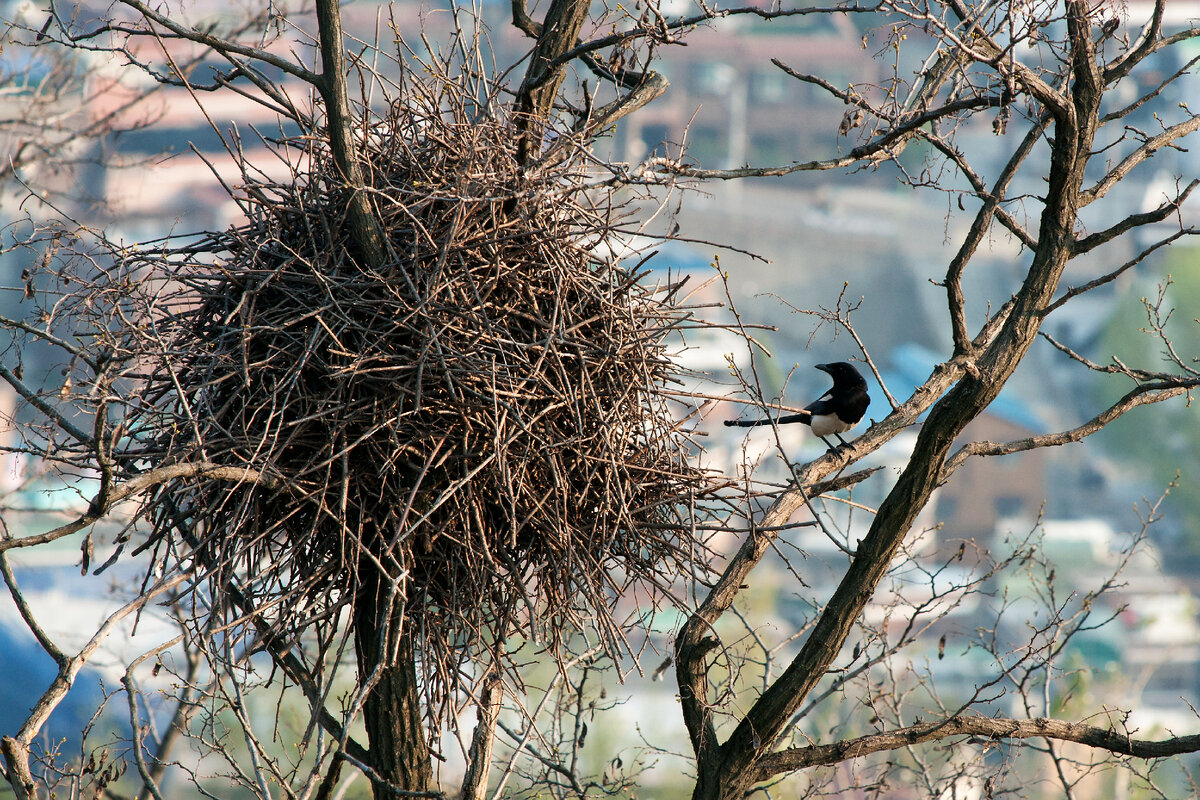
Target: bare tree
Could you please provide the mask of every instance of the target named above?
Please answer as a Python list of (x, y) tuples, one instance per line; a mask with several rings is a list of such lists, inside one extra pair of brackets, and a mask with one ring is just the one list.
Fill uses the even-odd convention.
[[(295, 131), (261, 138), (288, 176), (277, 180), (230, 134), (225, 145), (239, 172), (228, 191), (245, 216), (228, 230), (128, 247), (84, 226), (70, 231), (28, 290), (29, 318), (4, 320), (15, 340), (0, 376), (24, 399), (17, 452), (51, 476), (96, 481), (79, 516), (52, 530), (0, 540), (0, 566), (21, 616), (59, 670), (21, 729), (1, 739), (8, 783), (19, 797), (36, 797), (57, 773), (100, 797), (123, 777), (102, 758), (56, 773), (36, 737), (106, 638), (154, 603), (167, 608), (178, 632), (129, 661), (123, 679), (138, 794), (160, 798), (167, 769), (191, 770), (169, 747), (186, 734), (227, 765), (223, 776), (257, 796), (333, 797), (358, 773), (377, 797), (450, 795), (439, 770), (442, 728), (451, 728), (466, 770), (460, 793), (474, 799), (528, 789), (566, 797), (622, 793), (645, 767), (614, 756), (590, 776), (581, 753), (608, 700), (592, 675), (658, 644), (645, 616), (662, 602), (687, 603), (688, 617), (671, 645), (697, 798), (740, 798), (790, 779), (812, 796), (851, 789), (881, 797), (895, 781), (933, 798), (966, 781), (990, 797), (1018, 775), (989, 765), (979, 745), (1036, 740), (1068, 794), (1094, 762), (1064, 746), (1150, 759), (1200, 750), (1198, 737), (1141, 738), (1118, 716), (1053, 719), (1049, 696), (1066, 643), (1112, 616), (1101, 609), (1118, 577), (1063, 598), (1032, 537), (995, 552), (950, 552), (935, 566), (915, 556), (922, 511), (965, 462), (1077, 442), (1136, 408), (1190, 395), (1200, 374), (1164, 335), (1165, 365), (1098, 364), (1051, 339), (1066, 360), (1133, 384), (1120, 400), (1072, 429), (1005, 442), (963, 440), (964, 431), (1000, 393), (1056, 311), (1194, 231), (1181, 224), (1078, 286), (1062, 285), (1068, 263), (1176, 218), (1197, 182), (1184, 180), (1156, 209), (1130, 214), (1103, 202), (1147, 160), (1200, 128), (1186, 104), (1139, 130), (1134, 112), (1158, 107), (1195, 60), (1145, 86), (1140, 73), (1198, 35), (1164, 28), (1165, 0), (1142, 22), (1106, 4), (877, 3), (869, 6), (697, 8), (690, 16), (552, 0), (539, 22), (517, 1), (510, 22), (532, 42), (519, 81), (490, 64), (484, 33), (460, 7), (442, 50), (390, 19), (396, 47), (347, 37), (338, 2), (319, 0), (312, 19), (270, 6), (247, 26), (196, 25), (137, 0), (121, 0), (107, 16), (25, 23), (31, 43), (115, 54), (164, 85), (247, 95)], [(892, 163), (916, 186), (975, 205), (972, 226), (942, 275), (952, 351), (915, 390), (848, 447), (791, 469), (784, 487), (704, 472), (690, 457), (696, 398), (671, 387), (684, 372), (668, 353), (673, 336), (700, 325), (681, 285), (649, 286), (620, 259), (656, 214), (623, 203), (632, 190), (655, 201), (690, 183)], [(850, 152), (831, 159), (713, 170), (663, 152), (634, 165), (604, 161), (596, 141), (668, 88), (654, 64), (691, 31), (738, 15), (769, 20), (806, 15), (853, 15), (884, 31), (891, 50), (922, 66), (910, 77), (898, 65), (883, 86), (842, 86), (777, 61), (775, 67), (848, 106), (841, 133), (859, 137)], [(137, 563), (138, 587), (77, 652), (56, 644), (25, 600), (6, 553), (80, 536), (84, 567)], [(1016, 650), (1005, 629), (1016, 612), (1000, 602), (977, 644), (995, 663), (966, 696), (947, 699), (924, 674), (900, 675), (896, 655), (938, 633), (936, 621), (970, 598), (990, 597), (999, 574), (1032, 569), (1046, 615), (1027, 621)], [(845, 555), (836, 589), (776, 643), (737, 601), (770, 559), (801, 576), (789, 536), (816, 527)], [(1007, 300), (972, 330), (964, 279), (985, 242), (1000, 234), (1023, 246), (1023, 273)], [(307, 709), (289, 752), (254, 719), (252, 699), (280, 691)], [(992, 176), (955, 137), (980, 119), (1013, 147)], [(864, 614), (898, 563), (918, 574), (919, 597), (894, 592), (880, 623)], [(898, 477), (874, 467), (846, 470), (919, 424)], [(39, 384), (23, 376), (21, 355), (32, 342), (59, 354), (61, 373)], [(174, 674), (170, 726), (157, 731), (146, 679)], [(817, 315), (861, 343), (842, 301)], [(853, 541), (840, 505), (871, 515), (867, 533)], [(873, 508), (844, 495), (887, 480)], [(711, 534), (742, 535), (732, 554), (713, 553)], [(819, 767), (865, 766), (848, 787)], [(766, 408), (754, 372), (738, 374), (753, 401)], [(212, 57), (227, 65), (205, 80), (190, 66)], [(931, 160), (914, 172), (904, 154), (919, 143)], [(1004, 695), (1020, 698), (1021, 714), (996, 712)], [(953, 742), (940, 761), (921, 744)], [(912, 720), (913, 695), (935, 718)], [(753, 347), (750, 325), (731, 326)], [(1041, 178), (1038, 194), (1013, 194)]]
[[(926, 141), (962, 175), (980, 204), (972, 226), (943, 278), (955, 351), (914, 394), (860, 438), (849, 452), (831, 455), (796, 470), (795, 487), (781, 494), (742, 546), (676, 641), (677, 667), (688, 727), (698, 761), (697, 797), (739, 797), (761, 781), (810, 763), (811, 748), (779, 748), (782, 733), (826, 675), (931, 495), (970, 457), (995, 456), (1077, 441), (1138, 406), (1188, 394), (1198, 375), (1187, 360), (1172, 357), (1169, 371), (1106, 368), (1135, 380), (1135, 386), (1117, 403), (1076, 429), (1005, 443), (959, 441), (965, 427), (992, 402), (1036, 340), (1046, 317), (1076, 296), (1112, 280), (1145, 258), (1147, 249), (1120, 267), (1076, 288), (1059, 286), (1067, 263), (1139, 227), (1172, 218), (1197, 183), (1191, 180), (1154, 210), (1109, 220), (1101, 230), (1084, 234), (1079, 215), (1155, 152), (1197, 129), (1200, 119), (1187, 112), (1180, 121), (1146, 133), (1132, 128), (1113, 139), (1130, 145), (1117, 159), (1097, 145), (1097, 134), (1108, 125), (1126, 126), (1126, 116), (1161, 93), (1157, 85), (1128, 104), (1104, 111), (1104, 98), (1150, 56), (1195, 36), (1193, 30), (1163, 34), (1161, 4), (1131, 42), (1113, 38), (1123, 22), (1106, 7), (1070, 2), (1037, 16), (1019, 16), (1015, 7), (975, 7), (949, 2), (935, 12), (918, 5), (882, 3), (900, 30), (928, 32), (933, 48), (911, 87), (896, 81), (874, 103), (868, 95), (835, 87), (817, 77), (792, 73), (799, 79), (819, 84), (863, 114), (868, 136), (851, 154), (852, 160), (894, 157), (897, 147), (914, 140)], [(714, 722), (706, 658), (714, 643), (708, 635), (776, 538), (775, 529), (805, 503), (821, 480), (890, 439), (927, 413), (908, 462), (874, 514), (868, 534), (857, 544), (844, 576), (795, 657), (720, 742)], [(962, 276), (995, 224), (1028, 248), (1029, 265), (1011, 297), (973, 333), (966, 320)], [(1001, 171), (990, 183), (976, 171), (952, 139), (964, 116), (985, 110), (1003, 122), (1015, 111), (1028, 115), (1028, 129)], [(1042, 172), (1046, 188), (1027, 220), (1009, 211), (1008, 192), (1019, 174), (1027, 168)], [(1155, 745), (1127, 739), (1117, 746), (1109, 730), (1084, 726), (1043, 734), (1130, 754), (1145, 754)], [(958, 736), (964, 710), (923, 728), (904, 730), (889, 748), (910, 740)], [(1019, 736), (1023, 724), (1038, 731), (1039, 722), (980, 720), (988, 735)], [(1186, 736), (1169, 745), (1175, 753), (1193, 749), (1195, 742)], [(1183, 228), (1151, 246), (1152, 250), (1191, 232)], [(753, 174), (752, 169), (706, 174), (709, 178)], [(846, 163), (839, 159), (795, 168), (824, 168)], [(830, 753), (846, 753), (864, 744), (833, 746)], [(1029, 162), (1044, 145), (1047, 162)], [(1025, 62), (1030, 51), (1037, 56), (1036, 67)]]

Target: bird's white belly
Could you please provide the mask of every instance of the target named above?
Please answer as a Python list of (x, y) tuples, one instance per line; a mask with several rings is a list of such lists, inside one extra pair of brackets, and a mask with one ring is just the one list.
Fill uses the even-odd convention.
[(811, 428), (816, 435), (822, 437), (844, 432), (849, 430), (854, 426), (845, 422), (835, 415), (831, 414), (829, 415), (813, 415), (811, 419)]

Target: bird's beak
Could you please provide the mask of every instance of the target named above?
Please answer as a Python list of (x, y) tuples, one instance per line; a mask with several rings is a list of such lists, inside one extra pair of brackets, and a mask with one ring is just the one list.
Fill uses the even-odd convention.
[(829, 373), (831, 369), (829, 369), (831, 365), (827, 363), (818, 364), (813, 368)]

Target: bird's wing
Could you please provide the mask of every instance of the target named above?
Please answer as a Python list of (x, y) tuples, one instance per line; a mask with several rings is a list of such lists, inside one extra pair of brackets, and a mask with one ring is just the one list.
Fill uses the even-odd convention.
[(832, 399), (832, 392), (828, 392), (804, 408), (811, 416), (820, 416), (834, 414), (836, 410), (835, 404)]
[(863, 418), (871, 400), (865, 391), (855, 395), (847, 405), (845, 412), (847, 421), (857, 422)]

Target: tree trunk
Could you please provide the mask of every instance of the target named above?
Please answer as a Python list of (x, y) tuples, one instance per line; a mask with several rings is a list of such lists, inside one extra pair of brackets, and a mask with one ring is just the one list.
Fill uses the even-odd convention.
[(409, 792), (428, 792), (432, 784), (432, 769), (429, 742), (423, 726), (414, 647), (409, 633), (401, 629), (403, 597), (392, 598), (389, 610), (389, 587), (382, 581), (375, 565), (369, 563), (362, 566), (363, 585), (356, 597), (354, 611), (355, 642), (360, 686), (378, 676), (365, 700), (363, 715), (369, 742), (371, 766), (379, 776), (372, 784), (373, 795), (378, 800), (396, 797), (388, 785)]
[(385, 259), (385, 237), (368, 197), (364, 173), (353, 139), (345, 69), (345, 56), (343, 47), (339, 0), (315, 0), (322, 58), (321, 83), (319, 87), (326, 110), (331, 152), (350, 192), (347, 202), (347, 213), (352, 240), (358, 251), (355, 255), (372, 268), (378, 268)]
[[(370, 765), (377, 775), (372, 779), (373, 796), (378, 800), (397, 796), (393, 789), (419, 793), (429, 791), (433, 780), (429, 744), (423, 725), (413, 640), (402, 628), (404, 598), (402, 593), (390, 594), (390, 582), (371, 559), (364, 559), (359, 571), (363, 582), (355, 599), (353, 617), (359, 684), (374, 683), (364, 702), (363, 715), (369, 743)], [(331, 152), (350, 192), (347, 202), (347, 215), (357, 258), (377, 269), (385, 258), (384, 234), (367, 195), (367, 180), (354, 143), (347, 85), (339, 0), (316, 0), (322, 70), (319, 88), (326, 109)]]
[(537, 43), (531, 55), (526, 75), (518, 93), (518, 161), (525, 165), (539, 152), (544, 129), (563, 79), (565, 65), (552, 63), (559, 57), (575, 46), (580, 30), (591, 5), (585, 0), (552, 0), (539, 34)]

